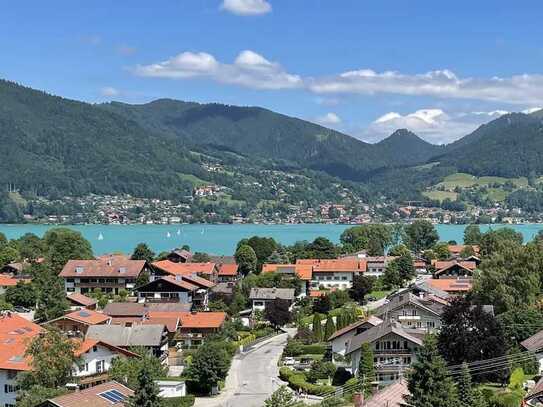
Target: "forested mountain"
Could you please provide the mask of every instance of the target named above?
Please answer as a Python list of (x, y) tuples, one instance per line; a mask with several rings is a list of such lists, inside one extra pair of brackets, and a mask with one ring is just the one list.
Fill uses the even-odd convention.
[(388, 162), (393, 162), (399, 165), (415, 165), (425, 162), (432, 157), (440, 153), (445, 149), (441, 146), (435, 145), (425, 141), (412, 132), (406, 129), (399, 129), (390, 136), (374, 145), (374, 148), (379, 155)]
[(2, 148), (2, 158), (0, 162), (0, 184), (6, 185), (10, 184), (19, 190), (47, 196), (66, 195), (131, 193), (137, 196), (160, 197), (185, 194), (191, 190), (191, 185), (179, 177), (178, 173), (203, 174), (201, 167), (187, 153), (181, 140), (175, 138), (157, 137), (134, 122), (95, 106), (50, 95), (5, 81), (0, 81), (0, 144)]
[(194, 148), (215, 151), (231, 151), (249, 157), (257, 157), (284, 162), (300, 167), (324, 171), (331, 175), (346, 179), (361, 181), (367, 180), (369, 175), (377, 170), (422, 162), (437, 152), (439, 148), (425, 142), (411, 133), (404, 137), (400, 133), (385, 142), (372, 145), (343, 134), (303, 120), (283, 115), (258, 107), (241, 107), (218, 104), (200, 104), (162, 99), (142, 105), (131, 105), (115, 102), (102, 105), (103, 108), (138, 122), (141, 126), (157, 134), (175, 135)]
[(543, 119), (540, 111), (533, 114), (512, 113), (502, 116), (480, 127), (475, 131), (454, 143), (446, 146), (444, 154), (434, 158), (443, 165), (456, 167), (458, 171), (480, 176), (485, 175), (508, 177), (527, 176), (531, 174), (543, 175)]

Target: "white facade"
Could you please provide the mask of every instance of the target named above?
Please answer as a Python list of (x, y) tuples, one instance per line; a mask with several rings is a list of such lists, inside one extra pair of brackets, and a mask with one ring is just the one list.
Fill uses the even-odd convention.
[(110, 369), (113, 358), (121, 356), (119, 354), (100, 344), (98, 344), (80, 356), (80, 363), (74, 365), (72, 370), (75, 377), (83, 377), (90, 376), (106, 372)]
[(186, 387), (184, 381), (155, 381), (159, 388), (159, 396), (165, 398), (183, 397), (186, 396)]
[(348, 289), (352, 287), (353, 277), (355, 273), (351, 271), (347, 272), (315, 272), (314, 270), (311, 283), (312, 289), (317, 289), (322, 286), (326, 289), (336, 288), (339, 289)]
[(0, 407), (15, 407), (16, 401), (16, 379), (17, 371), (11, 370), (0, 369)]

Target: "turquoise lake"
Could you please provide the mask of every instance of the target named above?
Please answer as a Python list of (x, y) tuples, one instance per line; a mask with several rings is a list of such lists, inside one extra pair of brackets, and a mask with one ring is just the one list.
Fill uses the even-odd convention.
[[(284, 244), (290, 244), (302, 240), (312, 240), (319, 236), (323, 236), (337, 243), (342, 231), (353, 225), (308, 224), (302, 225), (247, 225), (75, 225), (67, 227), (81, 232), (92, 244), (95, 254), (101, 254), (115, 252), (131, 253), (136, 245), (141, 242), (145, 242), (157, 253), (187, 244), (195, 251), (199, 251), (222, 255), (231, 255), (235, 249), (237, 242), (243, 238), (255, 235), (271, 237)], [(8, 238), (16, 238), (28, 232), (41, 236), (50, 228), (55, 227), (51, 225), (0, 225), (0, 232), (4, 233)], [(464, 225), (436, 225), (441, 241), (455, 240), (460, 243), (463, 237)], [(536, 233), (543, 228), (543, 224), (511, 225), (516, 230), (522, 232), (525, 241), (533, 238)], [(490, 227), (482, 224), (480, 230), (485, 231)], [(502, 227), (501, 225), (491, 225), (492, 229)]]

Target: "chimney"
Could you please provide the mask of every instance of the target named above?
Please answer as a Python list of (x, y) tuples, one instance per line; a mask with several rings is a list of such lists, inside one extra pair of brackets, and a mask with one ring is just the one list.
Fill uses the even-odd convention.
[(353, 399), (354, 407), (364, 407), (364, 397), (363, 393), (356, 393), (353, 395)]

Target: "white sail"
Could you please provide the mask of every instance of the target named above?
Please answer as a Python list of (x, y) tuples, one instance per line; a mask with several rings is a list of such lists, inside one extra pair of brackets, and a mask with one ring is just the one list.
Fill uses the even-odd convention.
[(98, 240), (103, 240), (104, 238), (105, 237), (101, 234), (103, 233), (99, 233)]

